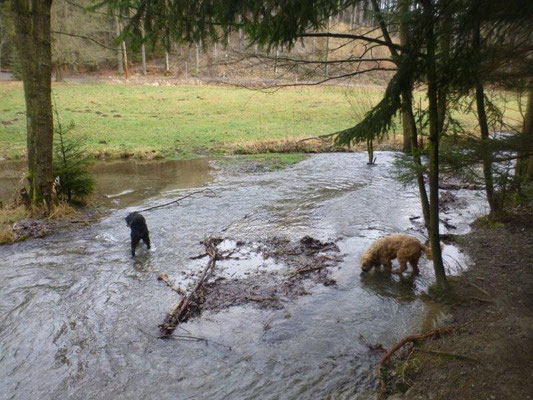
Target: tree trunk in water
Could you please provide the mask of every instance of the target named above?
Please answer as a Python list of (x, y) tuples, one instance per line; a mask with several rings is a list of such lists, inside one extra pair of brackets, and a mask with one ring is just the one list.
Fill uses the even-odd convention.
[[(119, 44), (116, 51), (117, 55), (118, 72), (121, 74), (125, 73), (124, 72), (123, 58), (122, 49), (122, 44)], [(114, 25), (115, 33), (116, 37), (119, 37), (121, 32), (120, 31), (120, 25), (118, 16), (114, 16)]]
[[(418, 139), (416, 123), (412, 108), (412, 85), (410, 81), (402, 90), (401, 95), (401, 100), (402, 120), (404, 132), (404, 146), (406, 138), (405, 135), (407, 130), (409, 137), (409, 148), (413, 153), (413, 160), (416, 166), (416, 174), (425, 226), (428, 231), (429, 237), (430, 219), (429, 203), (424, 181), (423, 168), (420, 156), (418, 152)], [(398, 60), (400, 55), (394, 46), (385, 21), (381, 13), (380, 4), (377, 0), (372, 0), (372, 5), (377, 18), (384, 38), (387, 43), (392, 56)], [(404, 26), (403, 44), (406, 48), (409, 44), (408, 31), (406, 26)], [(408, 11), (409, 0), (402, 0), (401, 7), (401, 12), (406, 14)], [(410, 54), (402, 54), (403, 57), (410, 57)]]
[[(408, 45), (408, 28), (407, 23), (405, 19), (408, 12), (409, 0), (399, 0), (400, 21), (399, 28), (400, 45), (404, 47)], [(405, 107), (402, 107), (402, 121), (403, 137), (403, 141), (402, 152), (410, 152), (412, 149), (412, 139), (411, 141), (412, 134), (410, 118), (408, 114), (409, 110)], [(410, 98), (406, 98), (402, 93), (402, 103), (406, 105), (411, 102)], [(412, 107), (411, 110), (412, 113)]]
[[(487, 146), (487, 142), (489, 139), (489, 130), (484, 100), (484, 89), (482, 84), (479, 70), (478, 69), (475, 88), (476, 96), (476, 104), (481, 135), (482, 149), (483, 170), (487, 200), (489, 204), (490, 216), (494, 216), (498, 210), (498, 206), (495, 201), (492, 168), (492, 164)], [(480, 47), (481, 43), (480, 30), (480, 24), (478, 20), (473, 30), (473, 49), (476, 62), (480, 63)]]
[(52, 165), (53, 143), (53, 123), (51, 97), (51, 41), (50, 22), (51, 0), (43, 0), (31, 3), (34, 8), (30, 9), (28, 1), (22, 0), (12, 0), (11, 5), (14, 12), (15, 26), (15, 41), (20, 57), (26, 106), (27, 124), (27, 140), (28, 178), (30, 185), (30, 192), (33, 204), (39, 204), (44, 200), (49, 210), (51, 204), (51, 193), (53, 180)]
[(430, 226), (430, 210), (428, 197), (426, 189), (423, 170), (424, 170), (419, 152), (420, 150), (418, 143), (418, 135), (416, 123), (412, 107), (412, 94), (410, 89), (404, 89), (402, 92), (402, 111), (405, 123), (409, 124), (409, 129), (411, 145), (411, 150), (416, 170), (416, 175), (423, 215), (425, 228), (428, 232), (428, 236), (430, 236), (429, 230)]
[(449, 286), (446, 277), (440, 245), (439, 222), (439, 147), (440, 137), (438, 93), (435, 50), (436, 50), (436, 41), (432, 21), (434, 17), (433, 12), (433, 8), (431, 0), (423, 0), (423, 11), (427, 24), (425, 33), (427, 50), (426, 68), (427, 82), (427, 94), (429, 102), (430, 158), (429, 166), (430, 212), (430, 220), (429, 235), (437, 286), (439, 289), (448, 290)]
[(485, 185), (487, 200), (489, 204), (490, 216), (494, 216), (499, 209), (494, 197), (494, 190), (492, 170), (492, 164), (489, 152), (486, 147), (486, 143), (489, 138), (489, 131), (484, 101), (484, 92), (483, 85), (478, 81), (476, 84), (476, 103), (479, 123), (480, 127), (482, 144), (482, 150), (483, 170)]

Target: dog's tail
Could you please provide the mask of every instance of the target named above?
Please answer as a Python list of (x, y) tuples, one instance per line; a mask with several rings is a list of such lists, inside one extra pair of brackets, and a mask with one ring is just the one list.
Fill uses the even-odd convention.
[[(431, 247), (429, 242), (428, 240), (425, 244), (421, 244), (422, 249), (424, 252), (428, 260), (433, 260), (433, 255)], [(441, 244), (440, 243), (441, 252), (444, 246)]]

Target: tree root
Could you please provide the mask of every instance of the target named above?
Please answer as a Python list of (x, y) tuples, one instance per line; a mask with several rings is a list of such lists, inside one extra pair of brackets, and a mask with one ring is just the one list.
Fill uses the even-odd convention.
[(476, 362), (480, 362), (480, 360), (479, 359), (454, 353), (445, 352), (437, 350), (420, 348), (414, 348), (414, 350), (426, 353), (433, 354), (444, 357), (455, 359), (471, 361)]
[(388, 392), (387, 385), (383, 377), (382, 373), (382, 369), (387, 363), (394, 353), (402, 348), (405, 344), (409, 343), (413, 343), (430, 338), (437, 337), (444, 334), (448, 334), (459, 327), (455, 327), (452, 326), (448, 327), (439, 328), (435, 329), (423, 334), (418, 334), (410, 335), (405, 337), (393, 346), (381, 359), (378, 366), (377, 373), (377, 377), (380, 384), (380, 390), (378, 395), (378, 399), (381, 400), (385, 398)]

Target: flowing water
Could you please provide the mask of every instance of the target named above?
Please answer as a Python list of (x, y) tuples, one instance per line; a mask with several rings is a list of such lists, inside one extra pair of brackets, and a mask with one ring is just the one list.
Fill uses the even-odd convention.
[[(161, 193), (142, 203), (139, 198), (126, 209), (118, 209), (96, 224), (67, 233), (57, 233), (46, 238), (0, 247), (0, 399), (156, 399), (263, 399), (371, 398), (375, 387), (375, 365), (379, 356), (370, 351), (366, 345), (381, 343), (387, 346), (442, 316), (437, 307), (421, 300), (420, 295), (433, 280), (431, 264), (423, 258), (420, 275), (411, 281), (377, 272), (361, 275), (356, 259), (371, 241), (390, 232), (409, 232), (422, 238), (409, 218), (421, 214), (416, 189), (399, 186), (389, 174), (393, 153), (378, 153), (378, 166), (367, 166), (364, 154), (319, 154), (287, 169), (270, 172), (208, 172), (206, 167), (193, 179), (195, 166), (168, 175), (171, 182), (153, 182), (162, 175), (151, 172), (139, 179), (144, 186), (156, 187)], [(210, 234), (254, 243), (275, 236), (298, 240), (306, 234), (321, 240), (335, 239), (345, 257), (339, 265), (330, 269), (337, 286), (309, 285), (309, 295), (285, 301), (282, 310), (261, 310), (253, 304), (233, 307), (218, 313), (206, 312), (176, 329), (176, 339), (159, 340), (158, 325), (179, 296), (155, 278), (162, 271), (178, 284), (186, 286), (190, 270), (202, 270), (206, 260), (192, 261), (189, 257), (204, 253), (200, 241)], [(123, 219), (129, 211), (171, 201), (189, 192), (197, 183), (213, 190), (192, 196), (175, 205), (145, 212), (153, 244), (152, 250), (139, 249), (135, 261), (129, 255), (129, 232)], [(446, 213), (457, 234), (467, 231), (469, 222), (486, 210), (481, 192), (458, 191), (463, 207)], [(448, 273), (457, 273), (468, 264), (465, 256), (449, 245), (444, 250)], [(106, 194), (116, 195), (127, 190), (141, 190), (125, 177)], [(257, 260), (248, 266), (241, 262), (238, 267), (257, 274)]]

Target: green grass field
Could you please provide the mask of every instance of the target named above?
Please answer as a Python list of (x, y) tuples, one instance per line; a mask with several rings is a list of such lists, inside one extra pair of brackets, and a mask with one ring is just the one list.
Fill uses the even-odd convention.
[[(313, 136), (331, 133), (354, 125), (371, 105), (380, 99), (383, 90), (378, 88), (348, 88), (329, 86), (281, 89), (272, 93), (266, 93), (242, 88), (213, 86), (161, 86), (110, 84), (105, 83), (91, 84), (65, 83), (53, 85), (53, 92), (61, 122), (67, 124), (74, 120), (76, 127), (73, 134), (87, 137), (87, 149), (97, 156), (108, 158), (128, 157), (153, 158), (189, 158), (205, 155), (231, 153), (266, 152), (265, 147), (257, 146), (258, 151), (251, 151), (255, 145), (270, 141), (283, 143)], [(0, 83), (0, 157), (15, 159), (24, 156), (25, 142), (25, 110), (22, 83)], [(519, 118), (517, 111), (512, 111), (513, 117)]]

